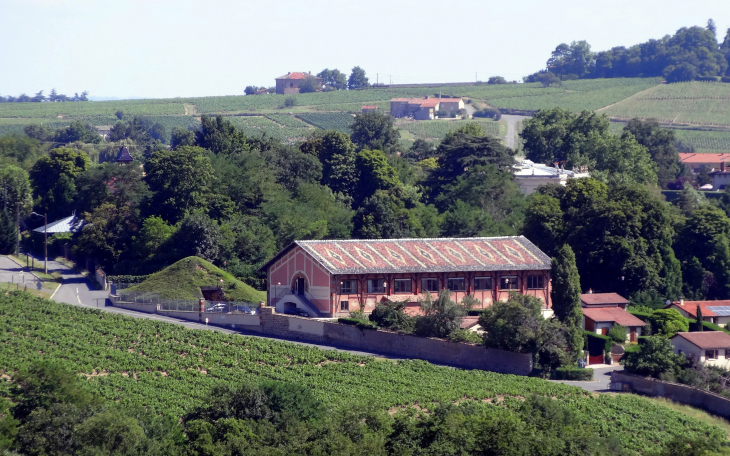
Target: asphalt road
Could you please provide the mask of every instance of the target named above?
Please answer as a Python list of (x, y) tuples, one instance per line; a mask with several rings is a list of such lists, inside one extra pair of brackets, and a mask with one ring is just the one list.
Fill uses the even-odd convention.
[(569, 381), (555, 380), (557, 382), (579, 387), (588, 391), (595, 392), (609, 392), (610, 374), (615, 370), (622, 370), (623, 366), (615, 364), (610, 366), (594, 368), (594, 381), (589, 382), (579, 381)]
[(515, 148), (516, 130), (516, 124), (521, 120), (531, 118), (526, 116), (510, 115), (504, 114), (501, 118), (507, 122), (508, 132), (507, 130), (506, 139), (507, 147), (514, 149)]

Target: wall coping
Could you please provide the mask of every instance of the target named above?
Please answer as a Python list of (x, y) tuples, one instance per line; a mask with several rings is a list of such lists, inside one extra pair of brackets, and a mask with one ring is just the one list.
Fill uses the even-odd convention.
[(730, 403), (730, 398), (707, 390), (700, 389), (696, 387), (684, 384), (666, 381), (651, 377), (647, 377), (623, 371), (613, 371), (611, 380), (613, 381), (615, 376), (617, 381), (621, 382), (620, 376), (651, 381), (655, 383), (666, 385), (676, 386), (693, 390)]

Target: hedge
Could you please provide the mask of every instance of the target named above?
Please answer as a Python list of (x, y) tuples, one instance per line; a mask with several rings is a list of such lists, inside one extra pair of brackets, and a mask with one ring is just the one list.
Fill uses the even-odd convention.
[(368, 321), (352, 318), (338, 318), (338, 323), (354, 326), (360, 329), (377, 329), (377, 325), (375, 323)]
[(592, 381), (594, 377), (594, 370), (589, 368), (561, 367), (554, 370), (552, 374), (552, 378), (556, 380), (567, 380), (588, 381)]
[(637, 339), (638, 344), (641, 345), (645, 343), (648, 338), (653, 336), (639, 336)]
[(151, 275), (108, 275), (107, 280), (108, 282), (117, 284), (121, 283), (134, 284), (138, 284), (142, 282), (147, 279)]
[[(730, 331), (715, 324), (710, 322), (703, 321), (703, 326), (705, 330), (714, 331), (723, 331), (730, 334)], [(688, 319), (690, 327), (690, 332), (694, 332), (698, 331), (696, 323), (697, 323), (696, 319)]]
[[(610, 337), (594, 333), (590, 331), (584, 331), (587, 338), (591, 338), (602, 339), (604, 342), (604, 349), (606, 353), (610, 353), (613, 342)], [(588, 339), (586, 339), (586, 347), (588, 343)]]

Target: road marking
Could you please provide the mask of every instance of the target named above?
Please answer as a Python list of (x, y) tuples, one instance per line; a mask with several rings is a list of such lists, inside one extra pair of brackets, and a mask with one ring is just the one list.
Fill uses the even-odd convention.
[(55, 295), (58, 291), (60, 288), (62, 284), (58, 284), (58, 285), (54, 292), (51, 296), (50, 298), (52, 301)]
[(79, 294), (79, 290), (77, 286), (76, 290), (77, 296)]
[(77, 294), (77, 299), (80, 305), (81, 304), (82, 304), (79, 296)]

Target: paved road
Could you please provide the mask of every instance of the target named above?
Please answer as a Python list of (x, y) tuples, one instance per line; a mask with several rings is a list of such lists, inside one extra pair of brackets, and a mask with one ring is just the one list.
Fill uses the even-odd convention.
[(511, 115), (504, 114), (501, 118), (507, 122), (508, 131), (505, 138), (507, 147), (514, 149), (515, 148), (516, 130), (516, 125), (519, 121), (531, 118), (527, 116)]
[(0, 282), (18, 283), (30, 285), (37, 283), (38, 279), (26, 270), (9, 258), (5, 256), (0, 256)]
[(608, 392), (609, 391), (610, 376), (612, 371), (617, 370), (623, 370), (623, 366), (617, 365), (605, 366), (607, 367), (594, 368), (594, 381), (590, 382), (572, 381), (567, 381), (557, 380), (556, 382), (577, 386), (588, 391), (595, 392)]

